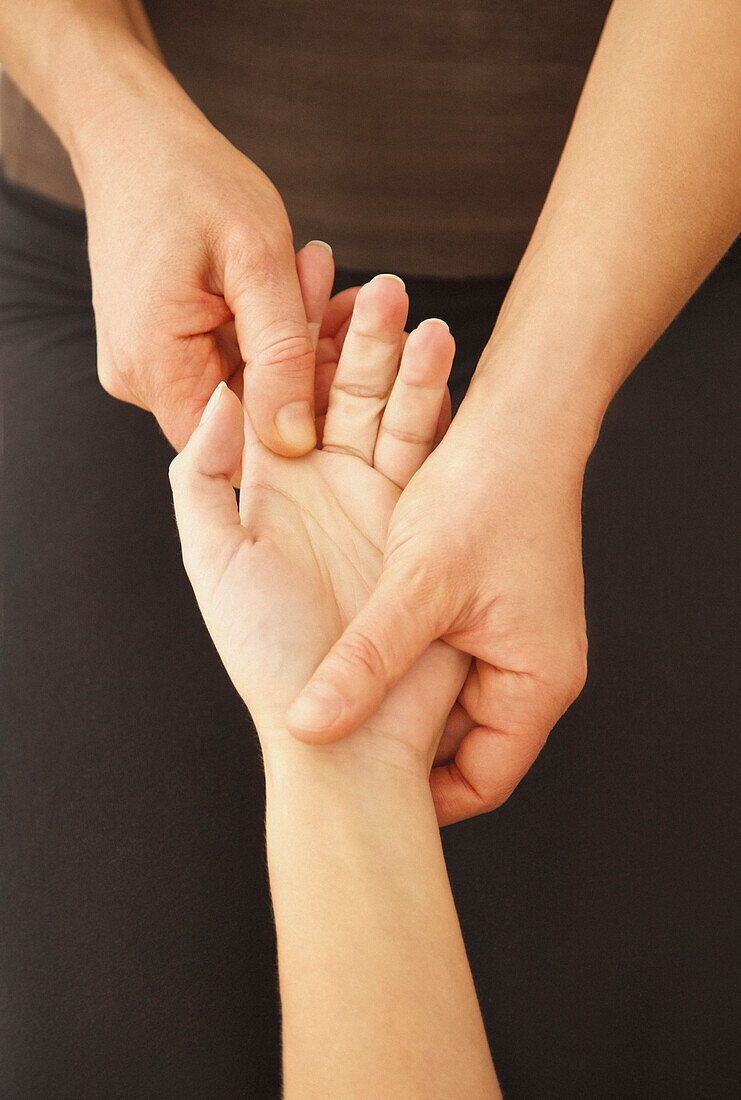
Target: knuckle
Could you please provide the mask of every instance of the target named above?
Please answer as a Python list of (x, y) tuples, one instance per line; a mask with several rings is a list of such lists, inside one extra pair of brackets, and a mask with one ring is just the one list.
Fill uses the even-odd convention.
[(375, 643), (366, 635), (358, 631), (353, 631), (347, 633), (337, 646), (335, 653), (336, 659), (341, 666), (355, 674), (360, 668), (373, 679), (385, 684), (388, 680), (385, 664), (380, 651)]
[(272, 270), (275, 247), (271, 240), (261, 235), (255, 235), (240, 244), (237, 249), (237, 253), (243, 260), (247, 269), (258, 275), (266, 275)]
[(266, 328), (258, 339), (257, 346), (250, 365), (264, 367), (277, 368), (283, 376), (302, 376), (311, 370), (314, 357), (313, 348), (306, 327), (298, 323), (292, 324), (282, 323)]
[(100, 384), (104, 391), (110, 396), (119, 400), (124, 400), (126, 395), (126, 390), (122, 380), (118, 374), (107, 361), (99, 361), (98, 366), (98, 376)]
[(119, 400), (131, 401), (135, 386), (135, 375), (132, 358), (106, 334), (98, 332), (97, 337), (97, 371), (100, 384), (106, 393)]
[(562, 715), (581, 693), (587, 678), (587, 652), (586, 635), (564, 641), (561, 646), (552, 649), (543, 657), (540, 674), (535, 675), (542, 691), (544, 703), (548, 702), (548, 713), (552, 717), (551, 725), (555, 720), (552, 711), (557, 711), (558, 716)]
[(381, 429), (383, 432), (399, 442), (412, 445), (421, 446), (426, 446), (430, 444), (434, 436), (434, 430), (429, 432), (425, 432), (410, 430), (404, 430), (398, 427), (391, 425), (384, 425), (382, 422)]
[(232, 238), (230, 251), (236, 269), (268, 279), (273, 275), (276, 265), (276, 258), (288, 251), (292, 252), (292, 235), (288, 223), (284, 227), (282, 222), (268, 233), (262, 232), (240, 232)]

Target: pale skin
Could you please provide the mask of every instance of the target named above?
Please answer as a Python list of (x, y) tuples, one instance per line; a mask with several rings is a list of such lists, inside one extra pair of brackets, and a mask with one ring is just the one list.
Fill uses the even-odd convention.
[[(324, 746), (303, 745), (285, 730), (285, 710), (308, 673), (368, 599), (381, 572), (387, 525), (403, 488), (433, 448), (454, 349), (453, 338), (440, 320), (426, 321), (407, 338), (399, 366), (407, 304), (403, 283), (382, 275), (360, 290), (329, 396), (323, 447), (298, 460), (275, 456), (261, 443), (235, 395), (222, 385), (170, 473), (185, 564), (205, 620), (226, 667), (255, 720), (266, 764), (268, 866), (277, 928), (283, 1028), (284, 1089), (287, 1100), (374, 1095), (408, 1098), (500, 1097), (447, 877), (428, 777), (445, 720), (467, 674), (469, 657), (436, 640), (382, 702), (370, 721), (342, 742)], [(239, 511), (231, 484), (241, 460), (242, 474)]]
[[(372, 598), (315, 670), (311, 691), (302, 693), (286, 720), (293, 735), (307, 742), (337, 741), (368, 721), (386, 694), (435, 639), (442, 638), (476, 659), (452, 713), (430, 778), (439, 822), (444, 824), (492, 809), (508, 797), (539, 752), (552, 726), (581, 690), (586, 674), (586, 640), (581, 559), (580, 503), (583, 474), (606, 408), (619, 386), (741, 231), (741, 11), (736, 0), (615, 0), (543, 211), (459, 413), (444, 441), (405, 489), (392, 515), (382, 572)], [(295, 456), (314, 445), (314, 359), (309, 320), (317, 330), (322, 310), (308, 304), (280, 197), (261, 171), (215, 132), (166, 71), (137, 0), (48, 0), (42, 6), (7, 0), (0, 9), (1, 59), (69, 147), (88, 206), (101, 379), (112, 393), (152, 409), (174, 445), (182, 447), (219, 377), (239, 390), (240, 359), (246, 359), (245, 402), (260, 440), (276, 452)], [(289, 406), (282, 437), (277, 428), (278, 409)], [(311, 248), (306, 266), (320, 265), (320, 248)]]

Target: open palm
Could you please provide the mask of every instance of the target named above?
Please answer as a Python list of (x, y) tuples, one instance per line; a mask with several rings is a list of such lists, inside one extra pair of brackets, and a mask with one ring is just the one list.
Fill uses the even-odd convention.
[[(224, 387), (216, 393), (201, 424), (171, 470), (185, 564), (205, 620), (229, 674), (252, 713), (262, 738), (286, 738), (284, 716), (288, 705), (373, 591), (381, 572), (389, 520), (401, 491), (431, 451), (453, 355), (454, 342), (442, 322), (425, 322), (402, 343), (408, 303), (402, 283), (393, 277), (379, 276), (360, 290), (329, 395), (322, 448), (296, 460), (279, 457), (261, 445), (237, 398)], [(436, 641), (394, 690), (353, 742), (365, 751), (393, 742), (431, 760), (440, 734), (467, 671), (468, 657)], [(239, 511), (229, 482), (242, 459)]]

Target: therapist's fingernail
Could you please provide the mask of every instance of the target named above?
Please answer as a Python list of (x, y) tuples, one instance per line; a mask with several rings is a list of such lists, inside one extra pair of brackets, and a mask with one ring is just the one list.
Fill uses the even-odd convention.
[(287, 712), (286, 719), (289, 725), (299, 729), (311, 731), (319, 731), (328, 727), (338, 718), (342, 708), (342, 699), (333, 689), (320, 685), (312, 685), (305, 690), (291, 706)]
[(211, 417), (217, 406), (221, 396), (226, 387), (226, 383), (222, 380), (213, 392), (206, 405), (203, 411), (199, 424), (203, 424)]
[(330, 245), (326, 242), (318, 239), (310, 240), (305, 247), (311, 246), (315, 246), (320, 247), (327, 251), (331, 257), (333, 255), (333, 251)]
[(291, 450), (299, 454), (307, 453), (316, 445), (316, 438), (315, 425), (310, 404), (306, 401), (291, 402), (279, 409), (275, 416), (275, 426), (284, 444)]

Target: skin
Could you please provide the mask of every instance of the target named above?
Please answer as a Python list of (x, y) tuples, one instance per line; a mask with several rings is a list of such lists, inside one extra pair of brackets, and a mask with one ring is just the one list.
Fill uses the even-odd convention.
[[(216, 384), (222, 379), (241, 394), (244, 363), (247, 377), (246, 403), (262, 440), (278, 453), (302, 454), (314, 446), (314, 344), (321, 313), (308, 315), (296, 264), (290, 224), (280, 196), (267, 176), (212, 126), (167, 70), (139, 0), (48, 0), (43, 4), (7, 0), (0, 11), (0, 61), (58, 134), (69, 153), (85, 199), (101, 384), (112, 395), (152, 411), (176, 450), (184, 446)], [(332, 256), (316, 248), (313, 263), (326, 266)]]
[[(435, 639), (442, 638), (475, 658), (460, 699), (451, 712), (431, 780), (439, 822), (444, 824), (492, 809), (513, 790), (541, 748), (553, 724), (585, 683), (586, 651), (579, 513), (583, 474), (606, 407), (620, 385), (741, 231), (741, 18), (737, 0), (615, 0), (546, 203), (460, 412), (442, 445), (408, 485), (393, 512), (382, 572), (372, 598), (321, 662), (286, 718), (291, 734), (306, 742), (334, 742), (365, 723), (395, 684)], [(313, 356), (285, 213), (275, 190), (259, 169), (217, 135), (163, 66), (146, 34), (144, 13), (134, 0), (49, 0), (41, 6), (6, 0), (0, 9), (2, 59), (69, 148), (90, 210), (93, 277), (103, 382), (111, 392), (152, 409), (176, 447), (186, 440), (216, 380), (236, 378), (237, 352), (247, 362), (245, 401), (261, 441), (280, 454), (303, 453), (313, 444)], [(278, 409), (288, 404), (306, 415), (288, 416), (283, 440), (275, 427)]]
[[(356, 1097), (369, 1094), (407, 1098), (500, 1097), (450, 890), (427, 777), (446, 718), (467, 673), (468, 656), (436, 640), (396, 685), (367, 724), (340, 743), (312, 747), (296, 741), (285, 729), (285, 709), (307, 673), (369, 598), (381, 570), (388, 523), (403, 488), (433, 448), (455, 344), (443, 322), (428, 320), (403, 341), (408, 301), (401, 281), (381, 275), (360, 290), (329, 395), (323, 448), (299, 459), (279, 458), (262, 445), (235, 395), (222, 385), (170, 473), (184, 561), (204, 618), (227, 670), (255, 720), (266, 767), (268, 860), (277, 931), (283, 1028), (284, 1089), (286, 1098)], [(230, 482), (241, 460), (242, 476), (239, 511)]]
[(587, 670), (580, 539), (580, 497), (585, 468), (607, 406), (616, 390), (741, 231), (741, 12), (735, 0), (615, 0), (547, 201), (460, 411), (441, 445), (406, 488), (392, 516), (382, 573), (373, 596), (332, 649), (286, 717), (291, 732), (306, 742), (331, 742), (362, 724), (434, 638), (441, 638), (476, 658), (452, 714), (430, 779), (441, 824), (493, 809), (510, 794), (539, 752), (553, 724), (582, 688)]

